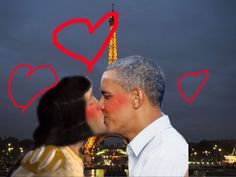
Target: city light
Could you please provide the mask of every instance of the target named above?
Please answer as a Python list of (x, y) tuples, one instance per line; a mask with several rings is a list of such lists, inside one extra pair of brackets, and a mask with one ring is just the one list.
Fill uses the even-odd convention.
[[(189, 164), (191, 169), (197, 169), (208, 168), (206, 169), (213, 168), (211, 169), (220, 168), (225, 169), (229, 167), (236, 169), (236, 149), (235, 144), (229, 147), (224, 144), (220, 141), (219, 145), (208, 143), (210, 144), (197, 145), (199, 144), (194, 144), (192, 148), (190, 144), (189, 160)], [(87, 159), (86, 167), (95, 168), (97, 165), (100, 168), (104, 166), (117, 166), (115, 164), (126, 163), (128, 157), (127, 153), (124, 148), (114, 149), (110, 149), (110, 147), (106, 145), (102, 144), (99, 147), (95, 146), (90, 148), (90, 154), (85, 154), (87, 155)], [(22, 156), (25, 151), (28, 151), (28, 149), (19, 143), (11, 141), (5, 141), (0, 150), (0, 153), (2, 153), (2, 162), (0, 162), (1, 167), (1, 163), (5, 165), (6, 164), (10, 166), (14, 165), (17, 160)]]
[(24, 151), (22, 147), (19, 148), (19, 149), (22, 154)]
[(12, 147), (10, 147), (9, 149), (8, 147), (8, 151), (9, 153), (13, 150), (15, 149)]

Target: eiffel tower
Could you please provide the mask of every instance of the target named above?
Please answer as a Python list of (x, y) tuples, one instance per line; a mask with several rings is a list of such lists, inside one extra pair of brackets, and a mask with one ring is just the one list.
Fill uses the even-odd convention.
[[(128, 139), (120, 135), (114, 134), (104, 134), (102, 135), (90, 137), (88, 139), (84, 145), (80, 150), (83, 159), (85, 170), (85, 176), (89, 176), (91, 177), (95, 176), (99, 177), (103, 177), (106, 172), (108, 171), (112, 173), (112, 169), (113, 167), (117, 168), (114, 170), (117, 170), (118, 165), (120, 169), (123, 168), (127, 171), (128, 167), (127, 160), (128, 162), (128, 155), (126, 151), (126, 148), (128, 143)], [(117, 31), (115, 31), (112, 38), (109, 43), (108, 60), (108, 64), (112, 63), (118, 59), (116, 32)], [(106, 143), (103, 142), (108, 141), (109, 141), (110, 138), (116, 138), (119, 143), (114, 147), (113, 148), (107, 147)], [(111, 31), (114, 25), (114, 18), (112, 15), (109, 19), (109, 27)], [(114, 12), (114, 2), (112, 5), (112, 12)]]
[[(115, 31), (112, 38), (109, 43), (109, 50), (108, 55), (109, 53), (108, 60), (108, 64), (110, 64), (114, 62), (116, 59), (117, 61), (118, 56), (117, 51), (117, 42), (116, 35), (116, 31)], [(114, 18), (112, 15), (109, 20), (109, 25), (111, 31), (114, 25)], [(112, 12), (114, 12), (114, 2), (112, 5)]]

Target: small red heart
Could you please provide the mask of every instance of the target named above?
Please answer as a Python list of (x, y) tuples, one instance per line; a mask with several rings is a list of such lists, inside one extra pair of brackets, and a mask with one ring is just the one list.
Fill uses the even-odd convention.
[[(22, 109), (22, 112), (26, 112), (24, 111), (32, 104), (34, 100), (47, 91), (54, 87), (58, 84), (58, 80), (59, 80), (55, 69), (52, 66), (44, 64), (44, 65), (37, 66), (34, 70), (30, 64), (21, 64), (14, 68), (11, 73), (8, 82), (8, 92), (10, 99), (14, 106), (20, 109)], [(20, 105), (17, 103), (16, 102), (12, 95), (11, 86), (13, 77), (17, 70), (21, 69), (21, 68), (25, 67), (29, 68), (29, 72), (27, 73), (26, 78), (28, 78), (35, 72), (41, 69), (45, 69), (46, 68), (51, 70), (55, 78), (55, 80), (56, 82), (52, 85), (42, 90), (38, 93), (32, 97), (28, 103), (24, 105)]]
[[(68, 55), (77, 60), (80, 60), (88, 66), (88, 72), (91, 72), (95, 63), (96, 63), (101, 56), (104, 52), (118, 26), (118, 13), (116, 12), (111, 12), (106, 14), (93, 26), (92, 25), (88, 19), (84, 18), (78, 18), (67, 21), (57, 27), (53, 32), (53, 44), (60, 50), (64, 53)], [(91, 61), (86, 58), (83, 56), (75, 53), (66, 48), (61, 44), (59, 43), (58, 38), (58, 33), (64, 29), (64, 28), (74, 24), (79, 23), (87, 25), (88, 30), (90, 34), (93, 34), (96, 29), (105, 21), (111, 17), (112, 15), (114, 18), (114, 23), (113, 27), (110, 31), (107, 37), (100, 48), (97, 53)]]
[[(181, 96), (186, 102), (191, 103), (193, 102), (205, 84), (208, 78), (208, 70), (203, 70), (199, 72), (191, 72), (183, 74), (178, 80), (178, 88)], [(205, 73), (206, 74), (205, 77), (200, 86), (195, 93), (191, 98), (187, 98), (183, 92), (182, 88), (181, 87), (181, 83), (182, 79), (184, 79), (186, 77), (190, 76), (194, 76), (194, 78), (197, 78), (199, 74), (200, 75)]]

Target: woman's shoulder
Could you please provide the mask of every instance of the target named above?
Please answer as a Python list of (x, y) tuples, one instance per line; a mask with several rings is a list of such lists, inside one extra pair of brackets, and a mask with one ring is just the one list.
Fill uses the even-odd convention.
[(61, 149), (58, 147), (50, 145), (46, 146), (42, 146), (33, 150), (32, 150), (25, 155), (21, 162), (21, 167), (32, 173), (36, 174), (51, 173), (56, 171), (63, 167), (65, 164), (65, 157)]

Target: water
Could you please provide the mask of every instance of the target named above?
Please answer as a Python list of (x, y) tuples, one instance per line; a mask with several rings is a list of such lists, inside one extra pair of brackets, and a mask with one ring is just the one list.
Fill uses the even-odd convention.
[(235, 177), (236, 175), (236, 169), (231, 169), (215, 168), (203, 168), (199, 169), (191, 170), (190, 175), (192, 177), (203, 177), (207, 176), (216, 177), (221, 176), (219, 177), (226, 176), (233, 176)]

